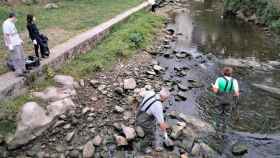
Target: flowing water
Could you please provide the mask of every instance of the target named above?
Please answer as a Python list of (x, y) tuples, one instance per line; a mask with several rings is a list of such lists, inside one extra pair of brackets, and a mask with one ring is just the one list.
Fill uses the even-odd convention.
[[(160, 64), (168, 69), (167, 73), (163, 76), (165, 80), (171, 80), (186, 85), (192, 80), (198, 80), (207, 86), (188, 92), (188, 101), (176, 102), (174, 98), (172, 102), (175, 106), (171, 107), (190, 115), (194, 115), (199, 117), (214, 125), (217, 119), (215, 112), (214, 95), (208, 90), (208, 86), (215, 81), (215, 78), (220, 76), (219, 70), (223, 66), (220, 62), (226, 59), (237, 60), (243, 60), (256, 64), (269, 63), (273, 62), (279, 64), (280, 51), (280, 46), (276, 37), (268, 36), (269, 34), (258, 27), (234, 18), (223, 18), (223, 3), (217, 0), (207, 0), (203, 1), (188, 1), (177, 7), (179, 9), (172, 9), (169, 13), (172, 22), (166, 27), (173, 29), (178, 37), (177, 41), (171, 43), (171, 49), (166, 49), (161, 53), (182, 52), (187, 52), (194, 56), (194, 60), (189, 59), (167, 58), (163, 56), (158, 57)], [(273, 87), (280, 88), (280, 72), (278, 68), (268, 69), (263, 69), (258, 67), (251, 66), (247, 67), (235, 67), (235, 77), (240, 81), (241, 95), (239, 103), (240, 121), (229, 121), (226, 135), (228, 139), (223, 152), (224, 157), (232, 157), (228, 149), (233, 144), (237, 142), (243, 142), (248, 145), (249, 151), (245, 157), (250, 157), (254, 158), (263, 157), (280, 157), (280, 145), (279, 141), (280, 129), (280, 100), (275, 98), (251, 85), (255, 83), (267, 85)], [(187, 67), (189, 71), (185, 77), (177, 77), (174, 67)]]

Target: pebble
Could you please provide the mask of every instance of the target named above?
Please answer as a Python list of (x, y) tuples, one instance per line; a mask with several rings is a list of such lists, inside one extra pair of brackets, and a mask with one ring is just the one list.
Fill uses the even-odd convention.
[(69, 133), (66, 135), (66, 140), (67, 142), (71, 142), (71, 141), (73, 138), (75, 134), (75, 131), (73, 131)]
[(118, 113), (123, 113), (125, 111), (124, 108), (123, 108), (119, 106), (115, 106), (115, 111)]

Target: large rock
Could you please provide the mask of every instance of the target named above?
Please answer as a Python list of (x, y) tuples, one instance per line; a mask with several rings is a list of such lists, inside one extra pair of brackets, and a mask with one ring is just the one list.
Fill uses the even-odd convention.
[(178, 122), (176, 125), (172, 126), (172, 129), (171, 138), (176, 139), (181, 135), (183, 129), (185, 128), (186, 124), (187, 123), (182, 122)]
[(127, 139), (121, 136), (116, 135), (114, 136), (116, 141), (117, 146), (124, 146), (128, 145)]
[(48, 88), (41, 92), (34, 92), (32, 95), (36, 97), (40, 98), (46, 101), (55, 101), (59, 100), (76, 95), (76, 91), (74, 89), (66, 88), (49, 87)]
[(256, 84), (252, 84), (253, 86), (261, 90), (270, 94), (270, 96), (275, 98), (280, 99), (280, 88), (271, 87), (266, 85)]
[(135, 138), (136, 137), (136, 133), (134, 129), (135, 128), (128, 127), (123, 125), (122, 128), (122, 130), (125, 135), (127, 140), (131, 140)]
[(47, 106), (47, 110), (48, 110), (50, 116), (53, 117), (58, 116), (74, 108), (75, 106), (74, 102), (69, 98), (65, 98), (65, 99), (54, 102)]
[(138, 137), (143, 138), (145, 135), (145, 133), (142, 127), (138, 126), (135, 128), (135, 129), (138, 136)]
[(17, 126), (16, 132), (14, 138), (9, 142), (8, 143), (10, 149), (16, 149), (16, 148), (26, 144), (30, 141), (34, 139), (38, 136), (42, 134), (42, 132), (48, 128), (52, 121), (52, 117), (48, 116), (47, 115), (45, 110), (36, 103), (34, 102), (31, 102), (24, 104), (20, 111), (18, 115)]
[(61, 86), (70, 88), (74, 88), (75, 84), (77, 84), (74, 79), (73, 77), (64, 75), (57, 75), (54, 77), (54, 81)]
[(244, 154), (248, 152), (248, 148), (246, 144), (238, 143), (236, 143), (232, 148), (232, 153), (237, 156), (243, 155)]
[(86, 142), (88, 143), (84, 146), (83, 151), (83, 158), (92, 158), (94, 156), (95, 148), (92, 141), (88, 141), (90, 142)]
[(135, 79), (131, 78), (127, 79), (125, 79), (124, 82), (124, 89), (132, 90), (135, 89), (137, 85)]

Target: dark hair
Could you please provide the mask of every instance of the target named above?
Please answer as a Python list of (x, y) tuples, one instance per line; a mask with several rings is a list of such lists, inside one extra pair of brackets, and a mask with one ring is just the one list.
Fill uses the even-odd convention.
[(12, 13), (9, 13), (9, 18), (17, 17), (15, 16), (17, 15), (13, 12), (10, 12)]
[(230, 67), (224, 67), (222, 71), (223, 75), (225, 76), (229, 76), (230, 77), (232, 75), (233, 71), (234, 70)]
[(30, 14), (28, 14), (27, 17), (27, 24), (31, 24), (33, 21), (34, 16)]

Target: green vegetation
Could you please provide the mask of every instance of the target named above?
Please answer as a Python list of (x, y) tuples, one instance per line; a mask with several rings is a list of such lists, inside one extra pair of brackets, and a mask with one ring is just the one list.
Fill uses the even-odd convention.
[(261, 21), (272, 29), (280, 33), (280, 8), (276, 8), (274, 4), (271, 0), (225, 0), (225, 8), (230, 11), (237, 12), (237, 11), (242, 9), (247, 10), (247, 11), (253, 13), (251, 12), (256, 13), (257, 17), (259, 17)]
[(101, 69), (110, 67), (114, 63), (118, 57), (128, 57), (132, 55), (140, 48), (144, 48), (151, 44), (154, 36), (157, 31), (161, 26), (163, 22), (163, 18), (161, 17), (155, 16), (147, 12), (140, 12), (128, 19), (128, 23), (114, 27), (110, 36), (97, 46), (93, 51), (86, 54), (82, 55), (70, 63), (64, 66), (61, 71), (65, 74), (71, 75), (78, 79), (78, 78), (82, 78), (97, 71)]
[[(64, 65), (62, 69), (58, 71), (67, 75), (71, 75), (78, 79), (80, 78), (84, 78), (90, 75), (94, 75), (94, 73), (104, 68), (110, 68), (115, 62), (117, 58), (127, 58), (136, 53), (139, 49), (149, 47), (152, 43), (152, 41), (158, 31), (163, 26), (164, 18), (157, 16), (145, 11), (141, 12), (137, 13), (129, 18), (126, 23), (115, 26), (112, 30), (109, 36), (97, 46), (97, 48), (86, 54), (81, 55), (69, 63)], [(8, 116), (11, 116), (13, 119), (9, 119), (9, 121), (1, 121), (1, 115), (0, 118), (0, 126), (8, 128), (0, 128), (0, 134), (6, 134), (15, 130), (15, 115), (20, 108), (23, 104), (29, 101), (35, 101), (40, 102), (39, 98), (35, 98), (28, 94), (0, 103), (0, 115), (4, 113)], [(47, 69), (46, 72), (50, 76), (46, 80), (31, 84), (34, 85), (30, 87), (30, 92), (37, 91), (54, 84), (53, 80), (49, 78), (55, 73), (51, 71), (53, 70)]]
[[(20, 5), (15, 8), (13, 8), (6, 6), (0, 6), (0, 21), (2, 22), (6, 19), (7, 15), (11, 10), (15, 10), (18, 16), (17, 26), (20, 32), (26, 32), (26, 16), (29, 12), (35, 15), (38, 21), (38, 26), (43, 32), (49, 36), (50, 42), (50, 46), (52, 47), (67, 40), (68, 39), (77, 34), (101, 23), (111, 18), (117, 14), (125, 10), (142, 2), (142, 0), (63, 0), (58, 3), (59, 9), (44, 9), (44, 6), (38, 4), (32, 5)], [(6, 51), (4, 48), (2, 34), (1, 32), (0, 37), (0, 74), (7, 72), (6, 65), (5, 67), (4, 61), (7, 55)], [(24, 35), (23, 38), (25, 42), (25, 47), (26, 53), (30, 54), (32, 51), (32, 45), (30, 41), (26, 35)]]

